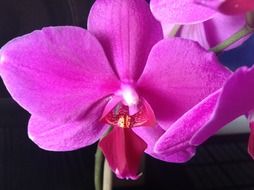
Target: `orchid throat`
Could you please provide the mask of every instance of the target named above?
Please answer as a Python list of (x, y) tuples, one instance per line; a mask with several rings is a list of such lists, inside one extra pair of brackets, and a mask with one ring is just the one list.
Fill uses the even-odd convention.
[(133, 86), (125, 84), (121, 86), (121, 90), (118, 91), (113, 98), (112, 97), (113, 102), (117, 102), (117, 100), (121, 100), (114, 106), (114, 108), (110, 110), (103, 119), (104, 122), (110, 125), (115, 127), (128, 128), (146, 126), (154, 126), (155, 124), (155, 117), (153, 112), (149, 104), (142, 98), (141, 99)]

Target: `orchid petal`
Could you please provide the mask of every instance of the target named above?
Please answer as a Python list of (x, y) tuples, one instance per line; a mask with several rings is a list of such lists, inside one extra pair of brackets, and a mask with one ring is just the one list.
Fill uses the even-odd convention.
[(149, 53), (153, 45), (159, 40), (163, 38), (162, 30), (160, 24), (153, 18), (148, 5), (144, 0), (97, 0), (94, 4), (90, 12), (88, 20), (88, 30), (92, 32), (99, 40), (103, 46), (108, 58), (122, 81), (128, 81), (137, 80), (141, 74), (146, 62)]
[(152, 12), (156, 18), (160, 21), (165, 23), (184, 24), (192, 24), (204, 21), (209, 19), (212, 18), (216, 11), (210, 8), (201, 5), (194, 2), (194, 0), (151, 0), (150, 5)]
[(165, 133), (165, 129), (164, 131), (159, 125), (157, 125), (153, 127), (135, 127), (134, 126), (133, 131), (145, 141), (147, 145), (147, 149), (144, 151), (148, 154), (152, 154), (155, 152), (153, 151), (155, 143), (160, 137), (162, 135)]
[(246, 113), (253, 109), (254, 105), (254, 88), (252, 88), (254, 85), (254, 67), (250, 68), (243, 67), (239, 69), (228, 79), (223, 88), (212, 117), (209, 122), (194, 135), (190, 143), (194, 145), (198, 145), (202, 143), (215, 133), (226, 124), (235, 119), (241, 115)]
[(138, 175), (138, 171), (140, 166), (143, 153), (146, 148), (146, 143), (129, 128), (114, 127), (112, 131), (99, 142), (99, 145), (103, 152), (111, 168), (119, 178), (132, 179), (136, 179), (141, 175)]
[(147, 101), (151, 106), (155, 114), (157, 121), (163, 129), (166, 129), (174, 122), (186, 112), (209, 95), (221, 87), (226, 78), (227, 79), (231, 72), (217, 62), (217, 59), (215, 55), (206, 51), (197, 44), (191, 41), (178, 38), (173, 39), (167, 39), (163, 40), (154, 46), (149, 56), (147, 64), (137, 86), (140, 93)]
[(194, 0), (194, 3), (207, 7), (212, 9), (217, 10), (219, 7), (225, 0)]
[(157, 141), (165, 132), (161, 127), (157, 125), (158, 126), (152, 127), (139, 127), (133, 128), (133, 131), (138, 135), (145, 141), (147, 145), (147, 149), (145, 151), (146, 153), (155, 158), (160, 160), (169, 162), (178, 163), (182, 163), (187, 161), (191, 158), (192, 158), (195, 153), (195, 149), (190, 147), (186, 147), (186, 148), (172, 154), (170, 153), (160, 152), (160, 153), (154, 150), (154, 147)]
[(191, 146), (187, 146), (178, 151), (174, 153), (168, 152), (162, 152), (154, 154), (153, 156), (158, 159), (169, 162), (174, 163), (184, 163), (190, 160), (196, 153), (196, 149), (195, 147), (190, 145)]
[(189, 142), (192, 137), (199, 129), (205, 125), (212, 116), (213, 112), (213, 110), (216, 106), (217, 100), (220, 94), (219, 90), (209, 96), (191, 109), (187, 112), (179, 119), (160, 137), (155, 146), (155, 150), (160, 153), (161, 152), (165, 152), (173, 154), (180, 151), (184, 150), (190, 147), (191, 146)]
[[(229, 16), (218, 13), (214, 18), (207, 21), (203, 23), (206, 33), (206, 37), (210, 47), (213, 47), (223, 42), (237, 32), (245, 26), (245, 15), (231, 16)], [(227, 49), (231, 49), (236, 47), (242, 44), (246, 39), (247, 38), (242, 38), (242, 39), (238, 41), (232, 45)]]
[[(221, 14), (218, 13), (215, 17), (205, 22), (191, 25), (187, 25), (183, 26), (178, 34), (178, 36), (182, 37), (183, 38), (193, 40), (199, 42), (200, 45), (205, 48), (208, 49), (215, 46), (224, 41), (237, 32), (245, 25), (245, 19), (244, 15), (234, 16), (228, 16)], [(232, 45), (228, 48), (226, 49), (231, 49), (236, 47), (242, 44), (249, 36), (248, 36), (244, 38), (243, 38)]]
[(78, 149), (92, 144), (98, 140), (103, 134), (108, 127), (99, 121), (100, 117), (107, 102), (105, 98), (103, 101), (97, 102), (94, 104), (84, 116), (83, 118), (77, 121), (74, 121), (63, 124), (55, 122), (48, 121), (42, 118), (32, 115), (29, 121), (28, 132), (29, 138), (41, 148), (46, 150), (55, 151), (68, 151)]
[(66, 122), (75, 119), (85, 112), (92, 103), (114, 92), (118, 87), (118, 81), (111, 68), (108, 62), (101, 46), (97, 40), (88, 32), (82, 28), (67, 26), (62, 27), (48, 27), (43, 29), (15, 39), (10, 42), (1, 49), (0, 54), (0, 73), (7, 88), (13, 97), (18, 103), (32, 114), (53, 121)]

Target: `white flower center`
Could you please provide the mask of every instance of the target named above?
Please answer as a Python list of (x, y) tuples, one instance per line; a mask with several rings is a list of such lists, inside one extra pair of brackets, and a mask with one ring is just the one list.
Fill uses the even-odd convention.
[(119, 91), (119, 95), (122, 96), (123, 100), (122, 103), (127, 106), (129, 107), (129, 114), (132, 115), (138, 112), (137, 106), (139, 102), (139, 97), (133, 86), (132, 86), (128, 84), (122, 84), (121, 86), (121, 90)]
[(0, 64), (3, 64), (4, 62), (5, 58), (1, 53), (0, 55)]
[(123, 85), (122, 88), (122, 95), (124, 102), (127, 106), (133, 106), (138, 104), (139, 98), (138, 94), (137, 93), (133, 88), (134, 87), (132, 87), (128, 85)]

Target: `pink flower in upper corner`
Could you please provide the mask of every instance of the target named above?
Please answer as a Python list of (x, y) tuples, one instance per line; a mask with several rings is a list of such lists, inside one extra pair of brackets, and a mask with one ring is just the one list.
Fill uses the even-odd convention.
[(231, 121), (235, 119), (241, 115), (247, 115), (250, 125), (250, 134), (248, 148), (248, 152), (254, 160), (254, 97), (254, 67), (250, 68), (242, 67), (237, 70), (227, 81), (224, 86), (221, 94), (218, 100), (217, 105), (213, 113), (213, 116), (205, 126), (197, 131), (190, 142), (194, 145), (199, 145), (207, 139), (213, 134), (225, 125)]
[[(160, 0), (151, 0), (150, 6), (153, 14), (161, 23), (164, 32), (164, 36), (168, 36), (173, 28), (176, 24), (182, 25), (177, 35), (184, 38), (194, 40), (198, 42), (207, 49), (211, 48), (224, 41), (235, 33), (239, 31), (245, 24), (245, 15), (244, 13), (236, 15), (227, 15), (220, 13), (217, 8), (224, 2), (224, 4), (230, 4), (226, 1), (222, 0)], [(242, 44), (247, 38), (246, 37), (232, 45), (227, 49), (234, 48)]]
[[(163, 36), (159, 23), (153, 18), (148, 5), (144, 0), (97, 0), (91, 9), (88, 21), (88, 30), (72, 26), (48, 27), (43, 29), (15, 39), (5, 45), (0, 51), (0, 74), (7, 88), (15, 100), (32, 114), (28, 126), (28, 136), (41, 148), (54, 151), (67, 151), (85, 147), (98, 141), (111, 125), (113, 130), (98, 143), (110, 165), (118, 177), (134, 179), (138, 178), (139, 164), (144, 151), (148, 154), (158, 159), (170, 162), (185, 162), (194, 155), (195, 150), (183, 143), (178, 152), (168, 153), (158, 153), (154, 151), (154, 145), (161, 135), (179, 120), (183, 114), (200, 115), (194, 120), (189, 120), (190, 124), (200, 125), (207, 120), (205, 113), (214, 106), (219, 92), (218, 90), (231, 73), (217, 62), (216, 56), (200, 47), (197, 43), (179, 38), (161, 40)], [(185, 139), (185, 133), (179, 133), (177, 138), (171, 141)]]

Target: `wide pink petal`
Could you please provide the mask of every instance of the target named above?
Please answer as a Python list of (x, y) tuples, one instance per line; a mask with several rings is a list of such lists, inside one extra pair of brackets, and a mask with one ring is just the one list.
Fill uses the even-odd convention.
[(86, 111), (92, 103), (114, 92), (118, 87), (118, 81), (111, 68), (108, 62), (101, 46), (97, 40), (88, 32), (82, 28), (69, 26), (63, 26), (61, 27), (48, 27), (41, 30), (35, 31), (27, 35), (14, 39), (3, 47), (0, 52), (0, 74), (7, 88), (15, 100), (22, 106), (32, 114), (54, 121), (66, 122), (74, 119), (78, 117)]
[(225, 125), (239, 116), (243, 114), (247, 114), (247, 113), (254, 108), (254, 88), (252, 88), (254, 85), (254, 67), (250, 68), (242, 67), (235, 72), (228, 80), (225, 84), (222, 90), (221, 96), (220, 96), (213, 114), (213, 116), (210, 120), (207, 125), (200, 129), (194, 136), (191, 141), (191, 144), (198, 145), (202, 143), (215, 133), (221, 128)]
[(119, 178), (132, 179), (136, 179), (140, 176), (139, 171), (141, 163), (142, 156), (147, 145), (142, 139), (133, 132), (131, 128), (114, 127), (112, 131), (102, 139), (99, 143), (99, 145), (103, 152), (111, 168)]
[(190, 147), (191, 146), (189, 142), (193, 135), (208, 122), (208, 120), (212, 117), (213, 111), (216, 105), (218, 98), (220, 94), (219, 90), (202, 101), (186, 113), (173, 124), (170, 127), (158, 140), (155, 146), (155, 150), (159, 152), (165, 152), (170, 153), (172, 154)]
[(225, 80), (232, 73), (217, 62), (217, 59), (215, 55), (206, 51), (197, 44), (191, 41), (178, 38), (174, 39), (165, 39), (155, 45), (151, 52), (143, 74), (138, 82), (138, 91), (147, 101), (151, 106), (155, 114), (157, 120), (161, 127), (167, 129), (174, 122), (186, 112), (216, 90), (220, 88)]
[(195, 153), (195, 148), (189, 147), (184, 148), (175, 153), (159, 152), (154, 150), (155, 145), (158, 140), (165, 132), (161, 127), (157, 125), (158, 126), (152, 127), (139, 127), (133, 128), (134, 132), (138, 135), (146, 142), (147, 146), (146, 150), (145, 151), (146, 153), (155, 158), (163, 161), (177, 163), (182, 163), (187, 161), (192, 158)]
[(92, 32), (99, 40), (103, 46), (108, 58), (118, 74), (120, 79), (123, 81), (137, 80), (142, 72), (146, 62), (149, 53), (152, 47), (158, 40), (163, 38), (162, 30), (159, 23), (153, 18), (148, 5), (144, 0), (97, 0), (94, 4), (90, 12), (88, 20), (88, 30)]
[(151, 0), (150, 5), (152, 12), (156, 18), (160, 21), (165, 23), (184, 24), (192, 24), (204, 21), (210, 19), (216, 12), (216, 11), (212, 9), (205, 6), (203, 6), (197, 3), (196, 4), (194, 0)]
[(68, 151), (78, 149), (92, 144), (98, 140), (103, 134), (108, 127), (103, 123), (100, 122), (100, 114), (102, 114), (104, 108), (107, 101), (105, 98), (104, 100), (95, 103), (89, 111), (83, 115), (82, 119), (70, 122), (63, 124), (56, 122), (48, 121), (42, 118), (32, 115), (29, 121), (28, 128), (28, 134), (29, 138), (41, 148), (46, 150), (55, 151)]

